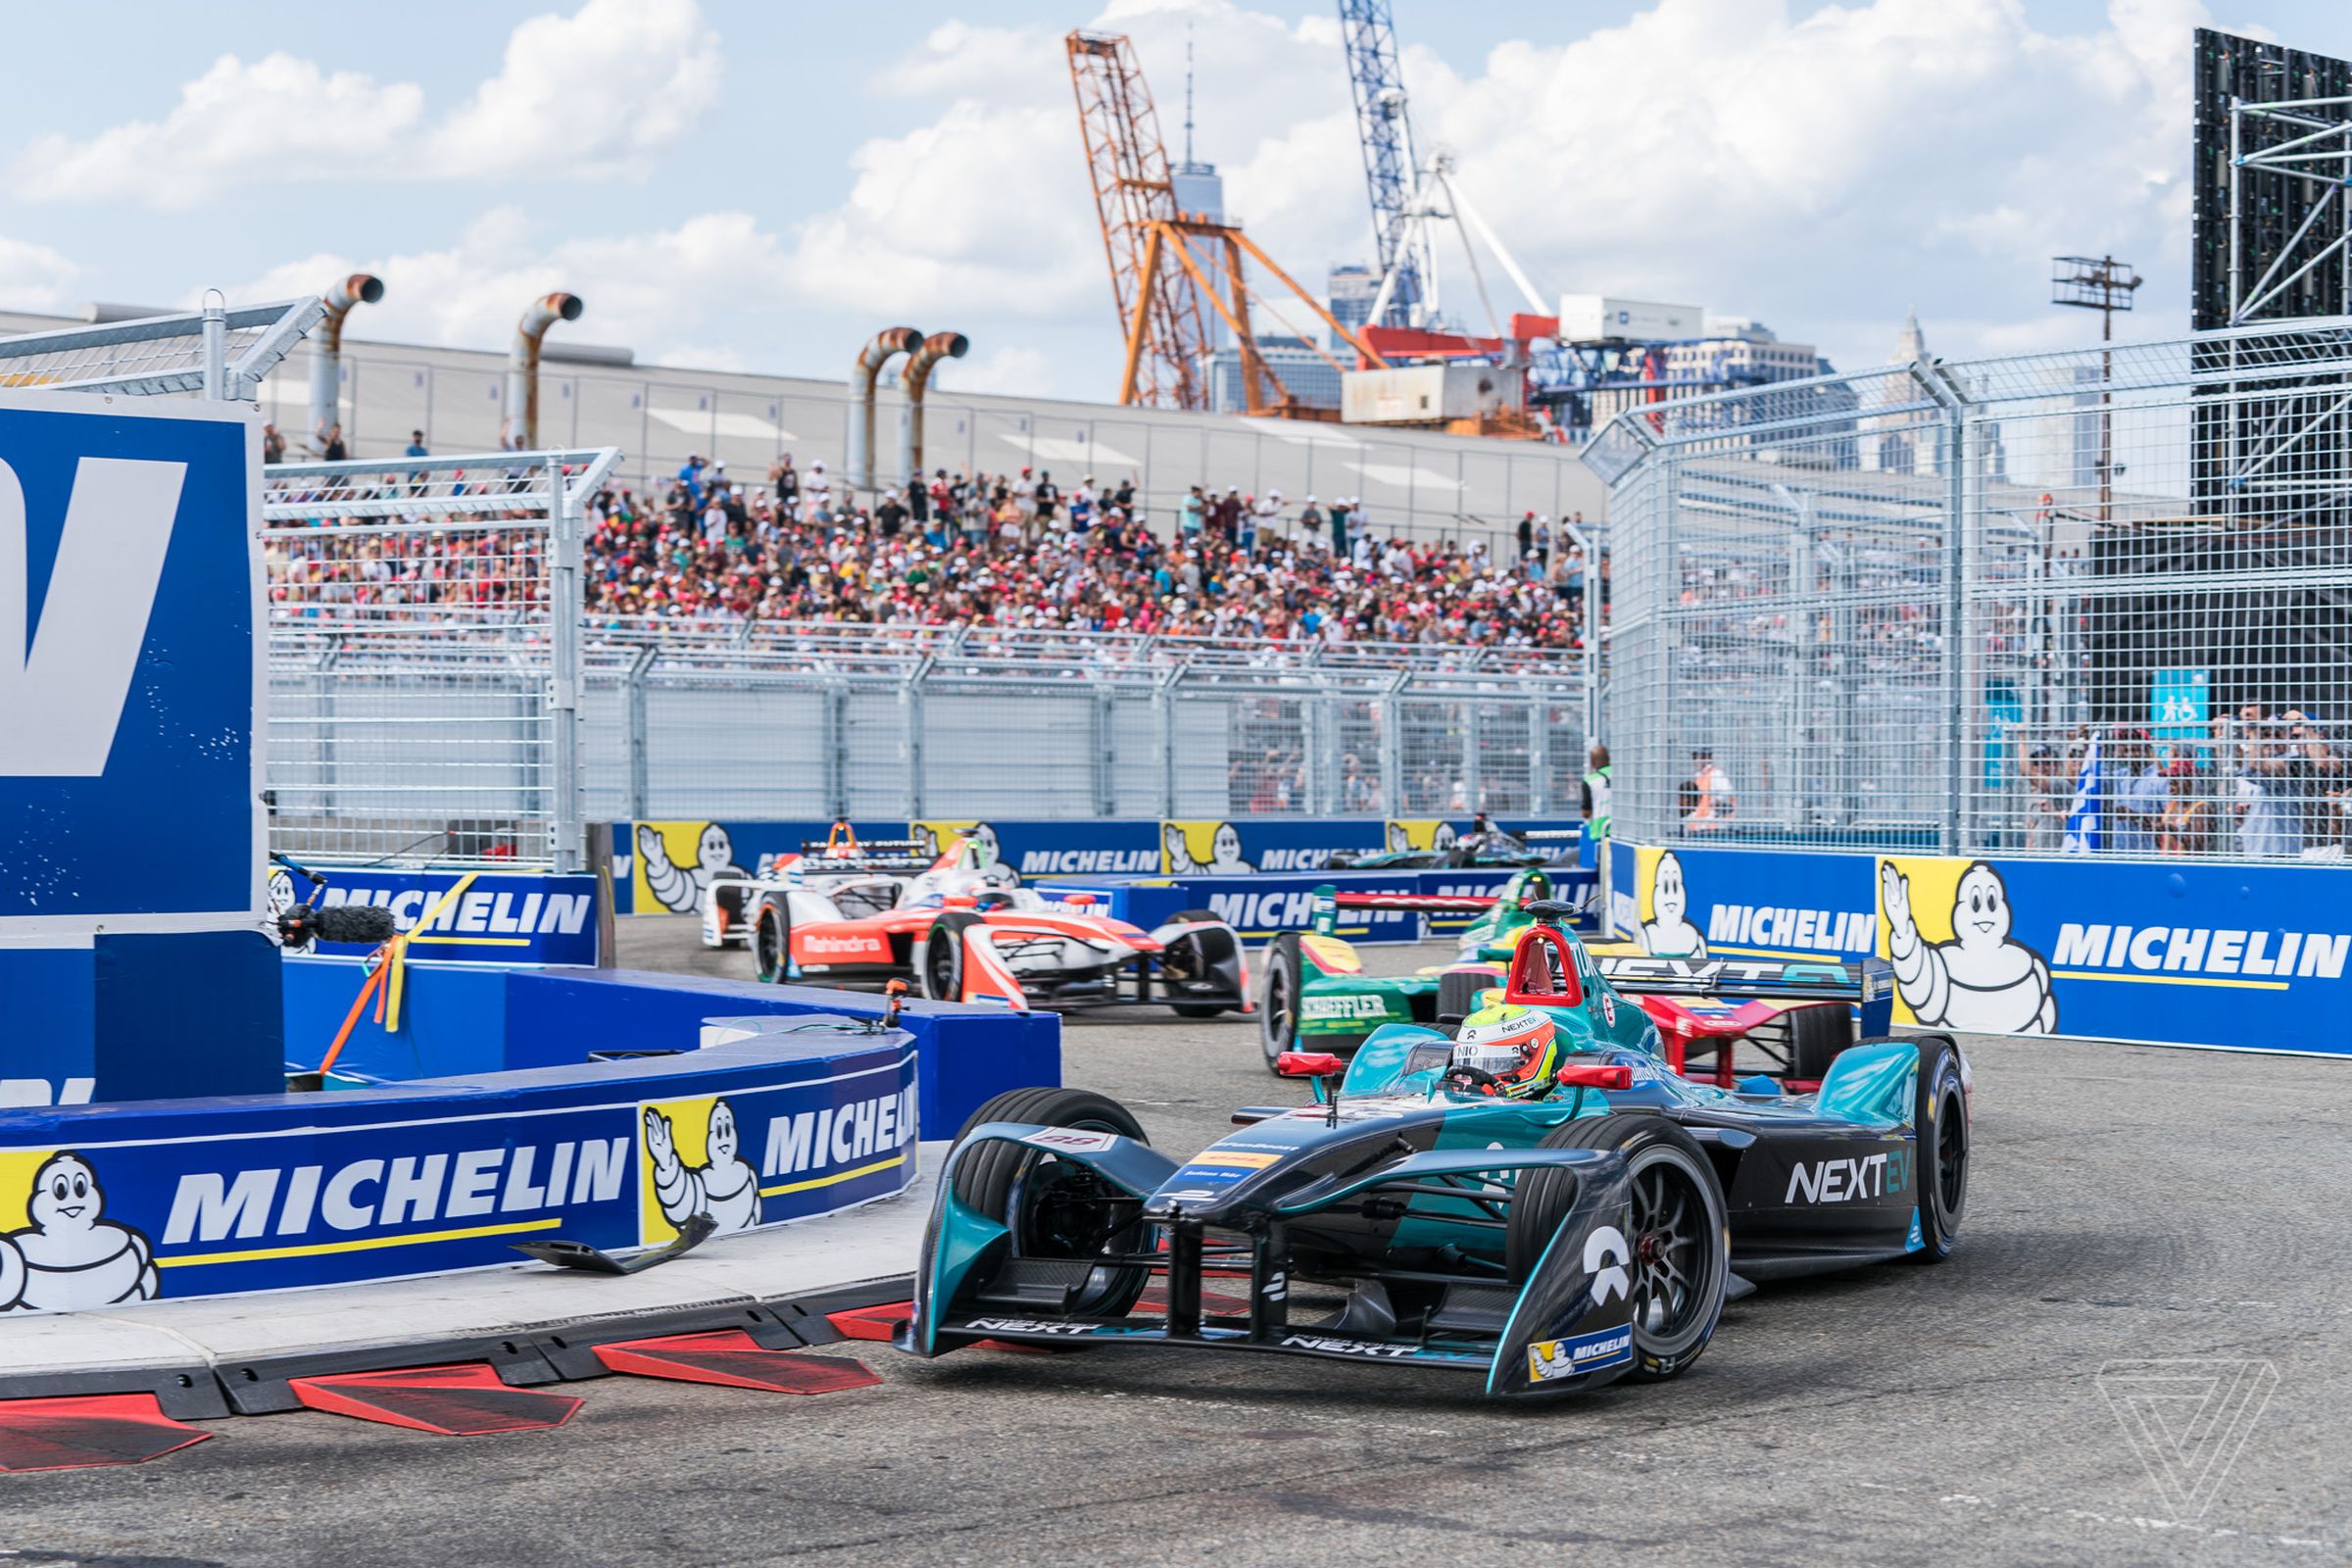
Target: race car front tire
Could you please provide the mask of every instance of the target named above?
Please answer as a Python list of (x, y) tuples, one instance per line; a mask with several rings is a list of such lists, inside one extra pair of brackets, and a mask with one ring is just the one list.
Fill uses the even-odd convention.
[(780, 902), (764, 901), (760, 906), (755, 924), (752, 943), (758, 977), (761, 982), (782, 983), (787, 979), (789, 967), (790, 927), (788, 911)]
[[(1028, 1146), (993, 1140), (956, 1161), (952, 1188), (957, 1202), (1006, 1227), (1012, 1238), (1011, 1256), (1033, 1258), (1087, 1255), (1064, 1241), (1072, 1211), (1092, 1203), (1132, 1199), (1084, 1166)], [(959, 1129), (951, 1159), (974, 1127), (991, 1122), (1016, 1122), (1105, 1133), (1150, 1142), (1135, 1116), (1114, 1099), (1089, 1091), (1054, 1086), (1006, 1091), (982, 1103)], [(1120, 1317), (1130, 1311), (1149, 1280), (1146, 1268), (1095, 1268), (1066, 1308), (1071, 1317)], [(1140, 1218), (1124, 1237), (1114, 1235), (1104, 1243), (1133, 1253), (1146, 1250)]]
[[(1180, 1018), (1193, 1019), (1214, 1018), (1232, 1010), (1231, 1004), (1188, 1003), (1170, 1003), (1171, 1008)], [(1169, 923), (1183, 923), (1195, 921), (1222, 922), (1223, 917), (1210, 909), (1190, 909), (1181, 911), (1174, 915)], [(1198, 943), (1199, 937), (1184, 937), (1176, 940)]]
[(1455, 970), (1443, 971), (1439, 977), (1436, 1020), (1441, 1028), (1458, 1024), (1476, 1009), (1479, 994), (1502, 983), (1503, 978), (1486, 970)]
[(1801, 1080), (1818, 1080), (1826, 1074), (1835, 1058), (1854, 1043), (1852, 1020), (1843, 1006), (1823, 1005), (1798, 1008), (1788, 1015), (1790, 1075)]
[(1913, 1261), (1932, 1264), (1946, 1261), (1957, 1248), (1957, 1234), (1966, 1209), (1971, 1128), (1958, 1045), (1947, 1035), (1914, 1036), (1920, 1054), (1915, 1093), (1917, 1207), (1923, 1248), (1908, 1254)]
[[(1725, 1200), (1712, 1163), (1687, 1131), (1665, 1118), (1647, 1114), (1612, 1113), (1570, 1120), (1546, 1133), (1537, 1148), (1609, 1150), (1625, 1155), (1633, 1185), (1632, 1222), (1626, 1239), (1633, 1250), (1635, 1365), (1628, 1378), (1661, 1382), (1686, 1370), (1703, 1351), (1718, 1324), (1728, 1289), (1730, 1241)], [(1562, 1168), (1537, 1168), (1522, 1172), (1506, 1217), (1506, 1270), (1513, 1287), (1524, 1285), (1554, 1239), (1574, 1200), (1577, 1177)]]
[(964, 911), (955, 911), (938, 916), (925, 937), (917, 969), (917, 981), (920, 995), (927, 1000), (949, 1002), (961, 1000), (964, 929), (979, 922), (978, 915)]
[(1277, 1058), (1284, 1053), (1296, 1050), (1303, 976), (1298, 934), (1293, 931), (1278, 934), (1260, 956), (1264, 976), (1261, 986), (1258, 1013), (1264, 1061), (1269, 1072), (1275, 1071)]

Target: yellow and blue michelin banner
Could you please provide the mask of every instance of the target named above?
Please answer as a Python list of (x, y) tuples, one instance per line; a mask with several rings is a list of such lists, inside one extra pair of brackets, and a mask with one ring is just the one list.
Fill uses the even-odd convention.
[(397, 1090), (11, 1116), (0, 1136), (0, 1310), (78, 1310), (162, 1298), (249, 1293), (514, 1263), (514, 1242), (564, 1237), (613, 1251), (665, 1243), (690, 1214), (710, 1211), (722, 1233), (780, 1223), (895, 1194), (913, 1180), (917, 1135), (915, 1054), (905, 1036), (780, 1036), (631, 1062), (629, 1077), (597, 1067), (433, 1087), (410, 1099)]
[(2289, 864), (2163, 862), (2080, 857), (2040, 859), (1659, 848), (1619, 841), (1612, 846), (1610, 905), (1615, 933), (1655, 953), (1804, 958), (1878, 954), (1893, 965), (1896, 1026), (2351, 1055), (2352, 914), (2342, 868)]
[[(410, 938), (410, 956), (454, 961), (593, 966), (598, 960), (597, 878), (591, 875), (474, 870), (328, 869), (328, 886), (315, 890), (281, 866), (271, 869), (269, 889), (272, 906), (281, 909), (306, 894), (319, 906), (377, 906), (389, 908), (399, 930)], [(318, 954), (354, 956), (367, 949), (320, 942)]]
[[(1471, 818), (1380, 819), (1236, 816), (1227, 818), (1067, 820), (927, 818), (909, 821), (857, 819), (851, 825), (863, 841), (913, 838), (942, 849), (961, 835), (974, 842), (983, 864), (1004, 864), (1027, 878), (1128, 876), (1260, 876), (1325, 870), (1335, 855), (1364, 856), (1385, 851), (1445, 850), (1472, 831)], [(713, 877), (760, 875), (778, 859), (828, 838), (829, 822), (683, 819), (625, 821), (614, 825), (615, 884), (619, 913), (687, 913), (699, 911), (703, 890)], [(1498, 818), (1512, 832), (1573, 833), (1580, 825), (1575, 818)], [(1537, 851), (1574, 859), (1573, 840), (1539, 840)]]

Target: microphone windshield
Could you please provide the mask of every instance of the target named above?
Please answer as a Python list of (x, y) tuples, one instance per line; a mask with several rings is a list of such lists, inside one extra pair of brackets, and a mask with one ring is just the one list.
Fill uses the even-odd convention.
[(317, 939), (324, 943), (374, 946), (390, 940), (398, 931), (392, 912), (384, 906), (345, 905), (318, 907), (312, 912), (309, 924)]

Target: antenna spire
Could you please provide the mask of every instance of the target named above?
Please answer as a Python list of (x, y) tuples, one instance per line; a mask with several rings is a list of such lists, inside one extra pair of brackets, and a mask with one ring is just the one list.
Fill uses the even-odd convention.
[(1194, 163), (1194, 82), (1193, 23), (1188, 19), (1187, 31), (1184, 140), (1184, 164), (1189, 173)]

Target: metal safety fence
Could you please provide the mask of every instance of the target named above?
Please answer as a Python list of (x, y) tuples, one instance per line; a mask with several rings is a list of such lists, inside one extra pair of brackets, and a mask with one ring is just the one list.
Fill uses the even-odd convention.
[(2342, 859), (2352, 823), (2352, 321), (2333, 320), (2096, 350), (1892, 368), (1659, 404), (1611, 422), (1585, 460), (1610, 482), (1613, 589), (1609, 720), (1617, 833), (1655, 843)]
[(1544, 814), (1573, 805), (1584, 763), (1582, 669), (1557, 656), (1379, 644), (1320, 645), (975, 627), (886, 630), (824, 623), (757, 621), (697, 637), (658, 623), (608, 623), (589, 630), (583, 723), (591, 817), (730, 816), (760, 818), (990, 816), (1095, 818), (1143, 816)]
[(296, 465), (268, 469), (264, 504), (270, 704), (265, 775), (272, 849), (347, 862), (405, 860), (581, 869), (584, 859), (579, 721), (581, 514), (618, 454), (604, 452), (535, 452), (403, 462)]
[(1550, 814), (1575, 802), (1595, 689), (1581, 657), (1522, 648), (1285, 641), (966, 627), (894, 627), (758, 619), (710, 621), (583, 614), (578, 579), (585, 507), (618, 459), (608, 450), (280, 466), (268, 470), (265, 510), (271, 702), (267, 780), (275, 849), (338, 860), (575, 865), (584, 822), (668, 817), (1149, 816)]

